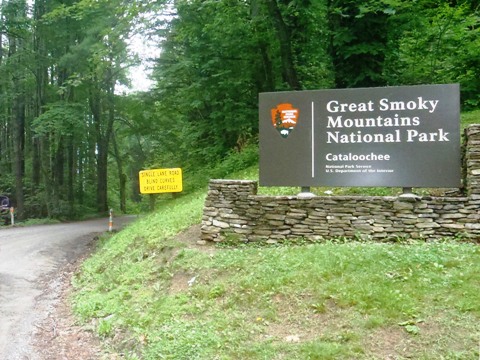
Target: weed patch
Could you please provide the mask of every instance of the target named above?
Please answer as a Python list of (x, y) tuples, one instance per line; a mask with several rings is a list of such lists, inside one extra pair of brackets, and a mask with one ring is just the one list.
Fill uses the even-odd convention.
[(140, 220), (122, 232), (101, 240), (96, 254), (84, 263), (81, 273), (75, 277), (74, 309), (81, 320), (95, 324), (95, 330), (128, 359), (381, 359), (393, 358), (438, 359), (478, 359), (478, 344), (480, 340), (480, 303), (477, 298), (480, 282), (480, 247), (474, 244), (449, 240), (435, 243), (413, 242), (371, 243), (363, 241), (325, 241), (318, 243), (302, 241), (266, 246), (232, 243), (216, 247), (197, 245), (199, 224), (203, 207), (203, 195), (199, 193), (180, 198), (159, 212)]

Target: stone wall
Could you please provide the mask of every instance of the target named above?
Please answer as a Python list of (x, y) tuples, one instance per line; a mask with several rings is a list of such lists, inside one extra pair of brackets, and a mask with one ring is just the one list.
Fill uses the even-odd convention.
[(465, 196), (439, 197), (380, 197), (352, 196), (317, 196), (309, 198), (294, 196), (257, 196), (257, 181), (211, 180), (203, 214), (202, 227), (202, 239), (206, 241), (221, 241), (227, 238), (243, 241), (259, 241), (274, 242), (302, 237), (313, 240), (343, 237), (373, 240), (381, 240), (411, 238), (418, 239), (437, 239), (445, 237), (466, 236), (480, 239), (480, 125), (472, 125), (465, 131), (464, 162), (464, 172)]
[(464, 183), (467, 195), (471, 195), (480, 194), (480, 124), (476, 124), (468, 127), (465, 131), (464, 160), (463, 168), (464, 172)]

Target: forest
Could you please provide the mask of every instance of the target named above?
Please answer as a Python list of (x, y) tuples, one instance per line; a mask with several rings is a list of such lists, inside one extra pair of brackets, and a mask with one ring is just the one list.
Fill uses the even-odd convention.
[[(253, 164), (258, 146), (258, 94), (262, 92), (424, 84), (460, 83), (462, 111), (480, 109), (480, 4), (477, 0), (158, 0), (0, 0), (0, 194), (11, 197), (18, 218), (43, 218), (72, 219), (95, 213), (106, 214), (110, 207), (122, 212), (140, 210), (148, 201), (138, 193), (138, 172), (143, 169), (181, 167), (185, 175), (185, 191), (205, 184), (201, 182), (211, 176), (209, 169), (233, 152), (251, 150)], [(134, 70), (141, 60), (130, 45), (133, 36), (140, 36), (157, 46), (159, 55), (150, 60), (153, 86), (145, 91), (126, 91), (138, 75)]]

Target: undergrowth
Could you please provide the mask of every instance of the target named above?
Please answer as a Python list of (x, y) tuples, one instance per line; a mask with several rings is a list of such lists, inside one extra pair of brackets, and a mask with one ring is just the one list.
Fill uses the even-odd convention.
[(228, 244), (196, 246), (196, 238), (176, 241), (179, 232), (200, 222), (205, 193), (201, 191), (164, 204), (159, 211), (140, 220), (114, 236), (102, 238), (95, 255), (84, 263), (82, 270), (75, 278), (74, 309), (82, 321), (96, 324), (95, 330), (115, 352), (124, 354), (125, 359), (380, 359), (391, 357), (399, 359), (478, 359), (480, 305), (477, 288), (480, 284), (480, 247), (450, 239), (434, 243), (373, 243), (340, 239), (318, 243), (300, 241), (268, 246)]
[[(400, 238), (387, 244), (340, 238), (313, 243), (304, 239), (269, 245), (226, 242), (220, 245), (196, 245), (196, 235), (186, 238), (182, 231), (200, 224), (206, 191), (201, 188), (178, 198), (161, 201), (157, 211), (133, 223), (120, 233), (102, 238), (94, 255), (84, 263), (81, 270), (73, 279), (75, 290), (72, 300), (77, 317), (86, 324), (93, 324), (93, 330), (104, 339), (107, 359), (117, 355), (129, 360), (189, 359), (479, 359), (480, 335), (480, 304), (478, 294), (480, 283), (480, 247), (459, 238), (428, 243)], [(261, 193), (285, 195), (298, 193), (298, 188), (259, 188)], [(258, 179), (258, 169), (254, 166), (236, 173), (231, 178)], [(349, 193), (348, 189), (313, 189), (324, 196)], [(374, 195), (394, 194), (400, 189), (370, 189)], [(218, 172), (220, 176), (243, 161), (237, 159)]]

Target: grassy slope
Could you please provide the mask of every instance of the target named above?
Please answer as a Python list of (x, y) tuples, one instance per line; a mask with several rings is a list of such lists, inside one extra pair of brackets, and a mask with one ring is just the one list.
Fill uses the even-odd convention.
[[(95, 255), (85, 262), (81, 272), (74, 280), (76, 291), (73, 301), (76, 313), (86, 322), (94, 319), (95, 330), (115, 352), (123, 352), (127, 359), (403, 359), (478, 359), (480, 338), (480, 304), (478, 290), (480, 283), (480, 249), (477, 245), (447, 241), (440, 243), (382, 244), (350, 243), (296, 244), (267, 247), (240, 246), (235, 248), (206, 246), (190, 246), (188, 241), (178, 241), (177, 233), (200, 222), (205, 191), (199, 191), (178, 199), (164, 202), (159, 211), (140, 220), (115, 236), (103, 238)], [(251, 169), (234, 177), (255, 177), (255, 170)]]

